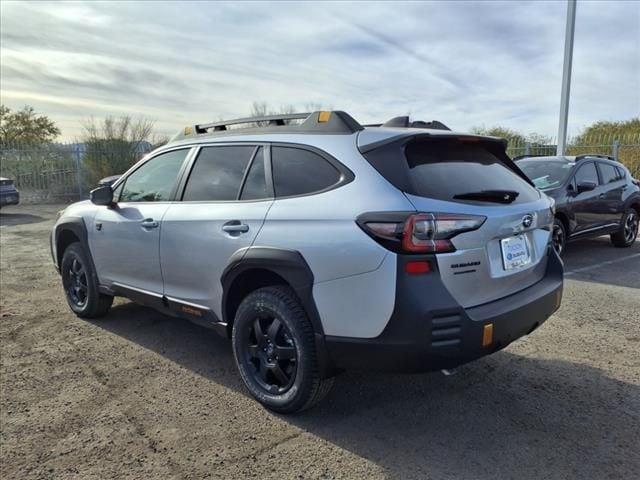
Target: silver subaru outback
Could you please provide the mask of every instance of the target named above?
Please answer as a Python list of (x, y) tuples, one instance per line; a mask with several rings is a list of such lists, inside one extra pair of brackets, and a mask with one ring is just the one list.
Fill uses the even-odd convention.
[(168, 144), (152, 152), (114, 182), (91, 191), (91, 200), (70, 205), (55, 223), (51, 240), (52, 253), (70, 308), (81, 318), (105, 316), (115, 296), (122, 296), (165, 313), (194, 321), (230, 337), (238, 370), (248, 390), (260, 403), (278, 412), (295, 412), (312, 406), (327, 393), (336, 374), (345, 369), (421, 372), (452, 368), (498, 350), (540, 326), (561, 305), (563, 266), (550, 242), (554, 216), (552, 199), (539, 192), (506, 154), (504, 140), (452, 132), (440, 122), (411, 122), (408, 117), (397, 117), (382, 125), (363, 126), (343, 111), (250, 118), (187, 127)]

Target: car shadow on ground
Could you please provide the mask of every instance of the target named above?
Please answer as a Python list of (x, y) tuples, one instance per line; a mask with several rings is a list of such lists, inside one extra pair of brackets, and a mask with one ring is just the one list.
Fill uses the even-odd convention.
[(0, 210), (0, 226), (13, 226), (36, 223), (42, 222), (48, 220), (40, 216), (36, 215), (21, 213), (11, 213)]
[[(640, 406), (640, 387), (608, 377), (603, 371), (585, 365), (555, 360), (534, 359), (503, 351), (462, 367), (455, 376), (445, 377), (438, 373), (411, 375), (345, 373), (337, 377), (333, 390), (325, 400), (313, 409), (299, 414), (279, 417), (316, 436), (375, 463), (393, 478), (622, 478), (640, 470), (640, 456), (629, 455), (637, 441)], [(237, 375), (229, 342), (212, 331), (134, 304), (123, 304), (113, 308), (108, 316), (94, 324), (153, 351), (209, 380), (248, 395)]]
[(640, 288), (640, 243), (638, 239), (630, 248), (616, 248), (612, 246), (608, 236), (597, 237), (598, 238), (580, 240), (569, 244), (563, 257), (566, 279), (571, 279), (590, 282), (636, 288)]

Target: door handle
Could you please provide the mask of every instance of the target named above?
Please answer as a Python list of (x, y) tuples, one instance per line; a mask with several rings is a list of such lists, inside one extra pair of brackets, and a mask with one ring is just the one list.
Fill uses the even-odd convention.
[(245, 233), (249, 231), (249, 226), (240, 222), (241, 221), (230, 221), (223, 225), (222, 230), (228, 233), (233, 234), (238, 234)]
[(140, 223), (142, 227), (143, 228), (147, 229), (156, 228), (159, 226), (159, 222), (158, 222), (151, 218), (143, 219)]
[(604, 193), (602, 193), (598, 195), (598, 198), (603, 199), (601, 198), (605, 198), (606, 194)]

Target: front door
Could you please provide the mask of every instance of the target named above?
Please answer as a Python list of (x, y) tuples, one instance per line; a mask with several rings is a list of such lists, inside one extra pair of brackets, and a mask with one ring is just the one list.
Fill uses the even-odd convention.
[(90, 232), (89, 239), (93, 258), (101, 284), (112, 287), (118, 286), (161, 295), (163, 286), (159, 255), (160, 235), (162, 228), (162, 220), (172, 200), (181, 167), (190, 149), (180, 149), (158, 155), (144, 163), (130, 174), (117, 186), (114, 196), (116, 203), (114, 207), (100, 207), (94, 219), (94, 224), (88, 227)]
[(197, 316), (201, 316), (201, 306), (213, 312), (218, 320), (222, 320), (221, 304), (222, 296), (221, 276), (232, 255), (252, 245), (273, 202), (271, 188), (267, 187), (265, 175), (267, 160), (264, 147), (253, 145), (203, 146), (197, 157), (184, 189), (182, 200), (171, 205), (163, 218), (160, 245), (161, 266), (164, 278), (164, 294), (170, 303), (179, 302), (179, 308), (188, 313), (195, 311)]

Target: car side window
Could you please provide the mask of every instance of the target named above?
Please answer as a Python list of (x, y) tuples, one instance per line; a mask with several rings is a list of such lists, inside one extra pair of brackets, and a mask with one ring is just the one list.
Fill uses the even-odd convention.
[(617, 167), (615, 167), (616, 171), (617, 171), (618, 179), (620, 180), (624, 180), (626, 177), (624, 172), (621, 168)]
[(613, 166), (606, 163), (600, 163), (599, 166), (603, 184), (613, 183), (621, 179), (620, 178), (617, 169)]
[(171, 200), (171, 194), (175, 186), (181, 166), (189, 151), (188, 148), (168, 152), (159, 155), (149, 160), (137, 169), (125, 179), (119, 197), (119, 202), (154, 202)]
[(338, 183), (342, 178), (341, 172), (325, 159), (319, 155), (310, 151), (298, 148), (276, 146), (272, 148), (272, 170), (275, 193), (276, 197), (284, 197), (307, 194), (324, 190)]
[(190, 173), (183, 195), (182, 201), (232, 201), (238, 199), (241, 186), (247, 167), (256, 147), (249, 145), (239, 145), (235, 146), (212, 146), (202, 148)]
[(576, 186), (582, 183), (595, 183), (597, 186), (599, 183), (598, 177), (595, 165), (592, 161), (588, 163), (580, 166), (575, 176), (575, 182)]

